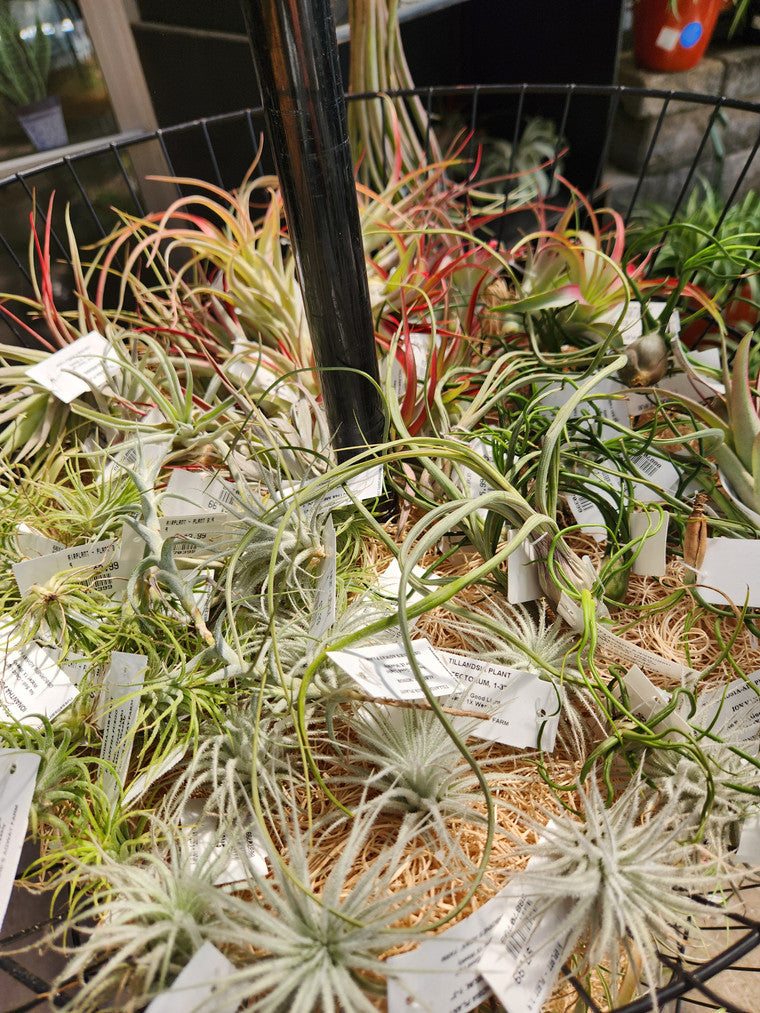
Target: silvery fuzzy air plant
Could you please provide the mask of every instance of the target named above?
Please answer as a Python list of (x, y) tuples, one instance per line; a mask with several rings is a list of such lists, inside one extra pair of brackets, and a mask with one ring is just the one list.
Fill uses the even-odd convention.
[(229, 708), (225, 715), (225, 727), (201, 736), (200, 742), (182, 770), (162, 806), (162, 813), (167, 823), (177, 822), (182, 810), (191, 798), (202, 796), (204, 800), (204, 811), (214, 816), (221, 825), (247, 825), (256, 819), (252, 799), (257, 795), (271, 801), (281, 793), (292, 797), (295, 787), (305, 787), (305, 779), (291, 760), (299, 754), (299, 743), (293, 720), (287, 715), (257, 716), (254, 702), (248, 709)]
[(468, 604), (466, 609), (458, 610), (452, 623), (468, 647), (468, 653), (476, 653), (480, 659), (521, 671), (532, 672), (545, 679), (551, 680), (559, 695), (562, 714), (567, 721), (572, 739), (572, 752), (578, 756), (583, 755), (590, 737), (596, 732), (606, 735), (606, 726), (573, 660), (577, 649), (577, 637), (565, 630), (559, 620), (549, 621), (546, 603), (542, 600), (529, 607), (509, 605), (499, 594), (493, 594), (479, 602)]
[[(487, 821), (486, 807), (483, 803), (483, 781), (477, 777), (437, 714), (424, 708), (410, 707), (393, 707), (371, 703), (353, 707), (347, 724), (351, 739), (341, 745), (343, 768), (338, 776), (340, 783), (364, 784), (382, 793), (383, 803), (390, 811), (409, 815), (420, 833), (433, 842), (434, 850), (442, 846), (470, 872), (474, 869), (472, 860), (460, 845), (459, 839), (462, 822), (484, 827)], [(476, 726), (478, 718), (455, 719), (458, 734), (465, 735)], [(487, 760), (479, 760), (475, 751), (482, 778), (487, 783)], [(463, 702), (455, 698), (443, 698), (440, 703), (456, 707)], [(514, 780), (522, 783), (523, 777), (514, 774)]]
[(697, 898), (730, 887), (734, 877), (718, 863), (706, 860), (689, 840), (689, 827), (683, 824), (682, 801), (677, 793), (661, 801), (647, 789), (639, 769), (622, 792), (609, 806), (605, 801), (592, 774), (578, 790), (580, 819), (568, 811), (559, 815), (545, 810), (546, 826), (518, 814), (541, 838), (535, 845), (516, 840), (517, 849), (539, 860), (520, 875), (520, 888), (534, 903), (530, 916), (556, 915), (561, 901), (569, 905), (559, 918), (553, 940), (566, 936), (575, 941), (575, 952), (582, 955), (575, 972), (580, 975), (594, 968), (605, 968), (609, 975), (613, 1003), (617, 995), (623, 953), (632, 967), (641, 967), (640, 986), (651, 993), (659, 983), (658, 951), (676, 952), (694, 917), (706, 911)]
[(698, 703), (695, 713), (689, 720), (693, 727), (706, 730), (709, 734), (697, 735), (696, 742), (699, 752), (679, 749), (657, 749), (646, 755), (646, 771), (656, 788), (666, 796), (676, 798), (685, 824), (690, 824), (694, 831), (700, 830), (705, 845), (710, 852), (722, 858), (736, 845), (739, 826), (750, 810), (757, 804), (760, 758), (756, 737), (757, 728), (751, 714), (737, 722), (732, 715), (717, 715), (714, 701), (702, 699)]
[[(267, 814), (276, 831), (277, 843), (265, 838), (270, 872), (265, 878), (251, 869), (250, 885), (257, 898), (244, 909), (246, 920), (232, 942), (259, 955), (240, 969), (240, 998), (256, 997), (254, 1007), (260, 1013), (281, 1013), (284, 1009), (297, 1013), (376, 1012), (375, 997), (385, 991), (383, 980), (388, 969), (379, 957), (393, 946), (412, 940), (433, 921), (431, 915), (440, 899), (449, 895), (451, 884), (445, 851), (439, 857), (439, 865), (431, 865), (425, 844), (419, 841), (414, 820), (387, 819), (383, 797), (359, 801), (350, 819), (333, 812), (311, 832), (300, 830), (294, 817), (281, 806)], [(422, 860), (426, 874), (412, 879), (404, 870)], [(408, 928), (408, 917), (415, 913), (415, 928)]]
[[(192, 868), (181, 830), (159, 823), (154, 849), (117, 866), (114, 862), (96, 870), (108, 884), (96, 903), (82, 910), (74, 924), (85, 926), (86, 934), (66, 972), (86, 977), (82, 989), (67, 1008), (73, 1013), (125, 1010), (118, 986), (129, 984), (129, 1009), (136, 1009), (168, 985), (206, 939), (225, 952), (237, 968), (223, 982), (217, 998), (233, 1007), (240, 1002), (263, 1013), (351, 1010), (356, 1013), (375, 1013), (377, 1007), (369, 996), (383, 991), (386, 968), (380, 956), (393, 947), (414, 938), (420, 930), (403, 927), (406, 919), (450, 893), (450, 877), (445, 873), (446, 855), (441, 856), (441, 869), (410, 885), (403, 871), (407, 864), (424, 859), (423, 848), (416, 840), (416, 830), (403, 821), (392, 826), (384, 819), (382, 801), (360, 802), (350, 821), (334, 817), (308, 833), (298, 828), (298, 814), (280, 800), (265, 814), (277, 842), (262, 830), (261, 840), (269, 868), (266, 875), (242, 854), (238, 855), (245, 877), (235, 894), (210, 885), (227, 859), (221, 829)], [(96, 917), (94, 930), (87, 920)]]
[[(214, 886), (214, 880), (228, 859), (224, 851), (214, 853), (212, 859), (194, 866), (186, 839), (181, 832), (154, 822), (155, 836), (151, 847), (120, 858), (103, 853), (100, 861), (90, 866), (74, 866), (67, 877), (80, 886), (89, 879), (94, 888), (89, 895), (78, 894), (79, 908), (68, 918), (60, 933), (77, 931), (79, 941), (57, 983), (60, 988), (69, 980), (78, 980), (78, 987), (64, 1008), (72, 1013), (100, 1013), (139, 1010), (152, 996), (165, 988), (205, 941), (221, 946), (229, 940), (229, 926), (235, 904), (233, 897)], [(61, 994), (72, 993), (70, 984)]]

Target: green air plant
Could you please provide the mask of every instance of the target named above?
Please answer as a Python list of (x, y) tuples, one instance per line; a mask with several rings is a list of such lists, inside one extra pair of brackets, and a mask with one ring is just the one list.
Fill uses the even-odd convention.
[[(740, 342), (731, 360), (725, 342), (723, 348), (723, 381), (725, 393), (717, 393), (710, 406), (682, 394), (669, 394), (653, 391), (653, 395), (663, 404), (670, 402), (689, 413), (697, 435), (709, 441), (709, 450), (730, 489), (730, 493), (738, 499), (739, 503), (756, 514), (760, 512), (760, 419), (757, 408), (757, 380), (752, 380), (749, 373), (754, 334), (749, 332)], [(662, 438), (663, 445), (674, 444), (682, 448), (685, 435), (682, 429), (677, 436)]]
[(15, 106), (22, 107), (44, 99), (48, 93), (47, 86), (51, 60), (51, 40), (43, 31), (41, 21), (37, 17), (34, 36), (28, 41), (21, 37), (19, 24), (12, 13), (10, 0), (1, 0), (0, 5), (0, 93)]
[(728, 207), (718, 191), (702, 178), (674, 218), (671, 209), (659, 204), (648, 204), (637, 214), (628, 230), (628, 256), (632, 257), (653, 249), (652, 268), (658, 274), (663, 272), (686, 279), (706, 292), (719, 306), (726, 324), (745, 330), (757, 321), (760, 296), (760, 264), (756, 258), (760, 241), (760, 194), (751, 190)]

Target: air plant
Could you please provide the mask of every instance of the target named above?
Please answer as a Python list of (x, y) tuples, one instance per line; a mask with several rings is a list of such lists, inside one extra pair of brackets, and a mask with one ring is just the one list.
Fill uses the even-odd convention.
[[(760, 433), (760, 418), (757, 411), (757, 384), (750, 379), (749, 370), (754, 335), (749, 332), (740, 342), (731, 360), (725, 342), (723, 348), (723, 381), (725, 393), (716, 393), (711, 406), (684, 395), (652, 391), (658, 401), (677, 405), (706, 428), (695, 429), (695, 436), (699, 436), (709, 441), (709, 450), (730, 487), (730, 493), (736, 497), (741, 505), (756, 513), (760, 513), (760, 457), (757, 450)], [(683, 447), (684, 435), (681, 431), (677, 437), (663, 437), (661, 441), (665, 446), (675, 443), (679, 450)], [(687, 360), (682, 356), (685, 367), (694, 375)]]
[(688, 826), (683, 826), (682, 801), (677, 790), (665, 801), (658, 800), (647, 788), (640, 770), (632, 775), (625, 789), (611, 804), (605, 802), (593, 776), (578, 788), (579, 814), (545, 812), (546, 825), (528, 821), (541, 840), (529, 846), (517, 842), (517, 847), (537, 860), (520, 877), (521, 890), (531, 899), (531, 919), (540, 919), (563, 900), (569, 902), (551, 938), (570, 937), (580, 958), (577, 974), (599, 966), (607, 970), (614, 1003), (618, 991), (623, 953), (632, 967), (640, 967), (640, 985), (652, 994), (659, 981), (659, 950), (677, 953), (684, 935), (692, 929), (694, 917), (704, 913), (704, 907), (696, 898), (730, 887), (732, 875), (688, 841)]
[(576, 346), (608, 342), (619, 346), (628, 308), (632, 300), (667, 294), (669, 301), (661, 316), (664, 326), (670, 318), (671, 306), (681, 295), (690, 295), (718, 320), (719, 316), (712, 302), (695, 286), (669, 279), (647, 278), (648, 257), (638, 261), (626, 256), (626, 230), (622, 216), (613, 208), (594, 209), (580, 192), (562, 179), (572, 197), (555, 224), (550, 226), (550, 216), (555, 209), (539, 201), (535, 207), (540, 229), (521, 238), (512, 248), (508, 287), (513, 289), (501, 306), (492, 308), (510, 316), (516, 314), (531, 320), (546, 349), (556, 353), (566, 341)]

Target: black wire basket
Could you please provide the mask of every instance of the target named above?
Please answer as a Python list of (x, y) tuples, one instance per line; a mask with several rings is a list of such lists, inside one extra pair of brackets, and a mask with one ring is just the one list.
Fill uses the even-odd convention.
[[(461, 156), (465, 164), (474, 157), (484, 135), (506, 139), (514, 153), (524, 124), (533, 116), (545, 117), (556, 124), (556, 157), (563, 153), (562, 174), (597, 206), (614, 207), (626, 223), (653, 199), (667, 206), (672, 221), (701, 178), (710, 181), (723, 202), (716, 229), (735, 202), (754, 186), (760, 187), (760, 104), (687, 92), (576, 84), (490, 84), (423, 88), (390, 96), (421, 99), (431, 124), (456, 123), (467, 140)], [(75, 305), (74, 277), (66, 232), (69, 221), (80, 247), (104, 239), (126, 214), (138, 216), (167, 208), (174, 198), (193, 193), (193, 179), (235, 190), (254, 160), (260, 173), (274, 171), (265, 140), (263, 109), (250, 108), (231, 113), (195, 120), (49, 160), (0, 180), (0, 291), (32, 296), (33, 280), (30, 268), (30, 222), (41, 236), (48, 228), (55, 267), (51, 285), (60, 310)], [(743, 891), (752, 915), (733, 915), (728, 941), (725, 926), (715, 934), (721, 941), (708, 958), (695, 963), (686, 944), (678, 959), (661, 954), (664, 984), (656, 993), (659, 1009), (672, 1013), (702, 1010), (754, 1013), (760, 1008), (760, 950), (760, 899), (754, 882)], [(26, 998), (1, 1002), (6, 1013), (53, 1008), (62, 1003), (36, 963), (34, 953), (46, 949), (46, 935), (56, 921), (31, 912), (24, 928), (25, 894), (18, 894), (14, 927), (0, 938), (0, 996), (21, 985)], [(29, 345), (28, 331), (7, 317), (0, 322), (0, 341)], [(686, 158), (674, 155), (673, 121), (691, 123), (691, 139)], [(615, 1013), (646, 1013), (656, 1007), (650, 995), (616, 1008)], [(594, 1013), (609, 1013), (587, 994), (581, 982), (571, 977), (579, 999)], [(384, 104), (384, 96), (371, 94), (349, 97), (349, 101)], [(24, 940), (29, 940), (29, 955), (17, 954)], [(640, 124), (634, 144), (632, 124)]]

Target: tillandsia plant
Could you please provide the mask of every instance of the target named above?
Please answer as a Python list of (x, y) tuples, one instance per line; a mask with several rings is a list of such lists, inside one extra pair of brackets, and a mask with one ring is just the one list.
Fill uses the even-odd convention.
[(684, 935), (690, 931), (693, 918), (704, 913), (704, 906), (696, 898), (711, 890), (730, 888), (736, 875), (717, 866), (685, 837), (678, 792), (663, 803), (650, 794), (639, 769), (613, 803), (606, 804), (593, 776), (578, 791), (578, 814), (545, 812), (546, 825), (533, 824), (540, 841), (524, 849), (536, 862), (521, 875), (521, 887), (531, 902), (527, 915), (532, 923), (547, 916), (556, 920), (551, 939), (571, 940), (581, 954), (574, 973), (582, 975), (594, 966), (607, 968), (612, 1002), (617, 1005), (621, 960), (640, 970), (638, 978), (658, 1009), (654, 990), (660, 982), (658, 951), (677, 953)]
[[(753, 349), (754, 333), (747, 333), (739, 343), (732, 356), (729, 352), (727, 344), (723, 343), (723, 393), (716, 390), (711, 405), (682, 394), (655, 394), (663, 404), (669, 399), (691, 416), (694, 434), (707, 442), (711, 454), (718, 466), (731, 495), (756, 516), (760, 511), (760, 454), (758, 450), (760, 435), (760, 420), (757, 409), (757, 381), (752, 380), (749, 372)], [(663, 437), (662, 444), (676, 444), (680, 454), (684, 441), (684, 434), (681, 430), (677, 437)], [(695, 381), (701, 379), (692, 371)]]
[[(568, 959), (620, 995), (621, 949), (641, 971), (640, 993), (657, 980), (657, 950), (696, 906), (687, 891), (713, 892), (729, 879), (705, 842), (728, 864), (725, 842), (743, 817), (741, 751), (716, 724), (668, 739), (677, 699), (642, 717), (610, 652), (621, 645), (645, 665), (668, 660), (626, 639), (638, 619), (689, 599), (676, 574), (648, 581), (616, 637), (607, 626), (631, 595), (622, 579), (646, 538), (632, 536), (627, 513), (646, 498), (653, 529), (689, 516), (687, 485), (704, 463), (680, 461), (671, 486), (655, 472), (671, 439), (663, 406), (633, 422), (604, 403), (629, 396), (621, 327), (625, 306), (643, 294), (689, 295), (680, 278), (660, 279), (651, 290), (637, 266), (626, 271), (622, 219), (596, 210), (570, 187), (570, 207), (544, 195), (535, 210), (546, 227), (511, 250), (497, 242), (500, 219), (535, 182), (527, 165), (491, 192), (456, 173), (463, 151), (408, 167), (394, 148), (387, 179), (357, 186), (378, 349), (388, 357), (384, 379), (388, 424), (386, 441), (336, 465), (276, 181), (250, 173), (236, 192), (183, 180), (185, 192), (163, 215), (123, 219), (113, 235), (85, 254), (68, 228), (78, 305), (64, 313), (55, 305), (50, 227), (33, 230), (30, 248), (33, 297), (4, 299), (2, 310), (36, 347), (4, 351), (0, 383), (0, 602), (4, 632), (46, 659), (63, 700), (60, 712), (30, 690), (24, 717), (8, 704), (31, 683), (11, 649), (2, 673), (0, 743), (41, 757), (29, 823), (43, 853), (26, 878), (73, 891), (67, 927), (84, 931), (64, 977), (73, 976), (71, 1010), (138, 1008), (169, 987), (206, 942), (230, 961), (220, 999), (264, 1012), (378, 1009), (387, 978), (401, 974), (388, 955), (456, 927), (510, 881), (538, 834), (553, 870), (535, 889), (541, 906), (566, 887), (567, 929), (580, 940)], [(26, 371), (94, 330), (113, 369), (67, 403)], [(714, 677), (728, 652), (714, 615), (695, 602), (676, 647), (690, 664), (697, 627), (714, 649), (704, 664)], [(500, 286), (529, 279), (533, 256), (546, 287), (522, 294), (559, 313), (542, 348), (531, 313)], [(599, 542), (569, 517), (572, 495), (606, 504)], [(477, 739), (492, 706), (521, 728), (521, 738)], [(679, 698), (693, 699), (700, 671), (672, 661)], [(538, 577), (523, 607), (512, 605), (514, 576)], [(363, 659), (363, 680), (338, 668), (339, 651)], [(513, 684), (541, 694), (527, 721)], [(733, 414), (746, 414), (755, 394), (728, 396)], [(570, 397), (556, 408), (543, 395), (565, 384)], [(440, 693), (419, 660), (437, 658)], [(474, 682), (453, 675), (460, 662), (481, 673)], [(570, 812), (544, 827), (559, 797)], [(700, 820), (683, 818), (695, 799)], [(544, 150), (537, 171), (552, 173)], [(664, 773), (661, 799), (651, 784)]]

